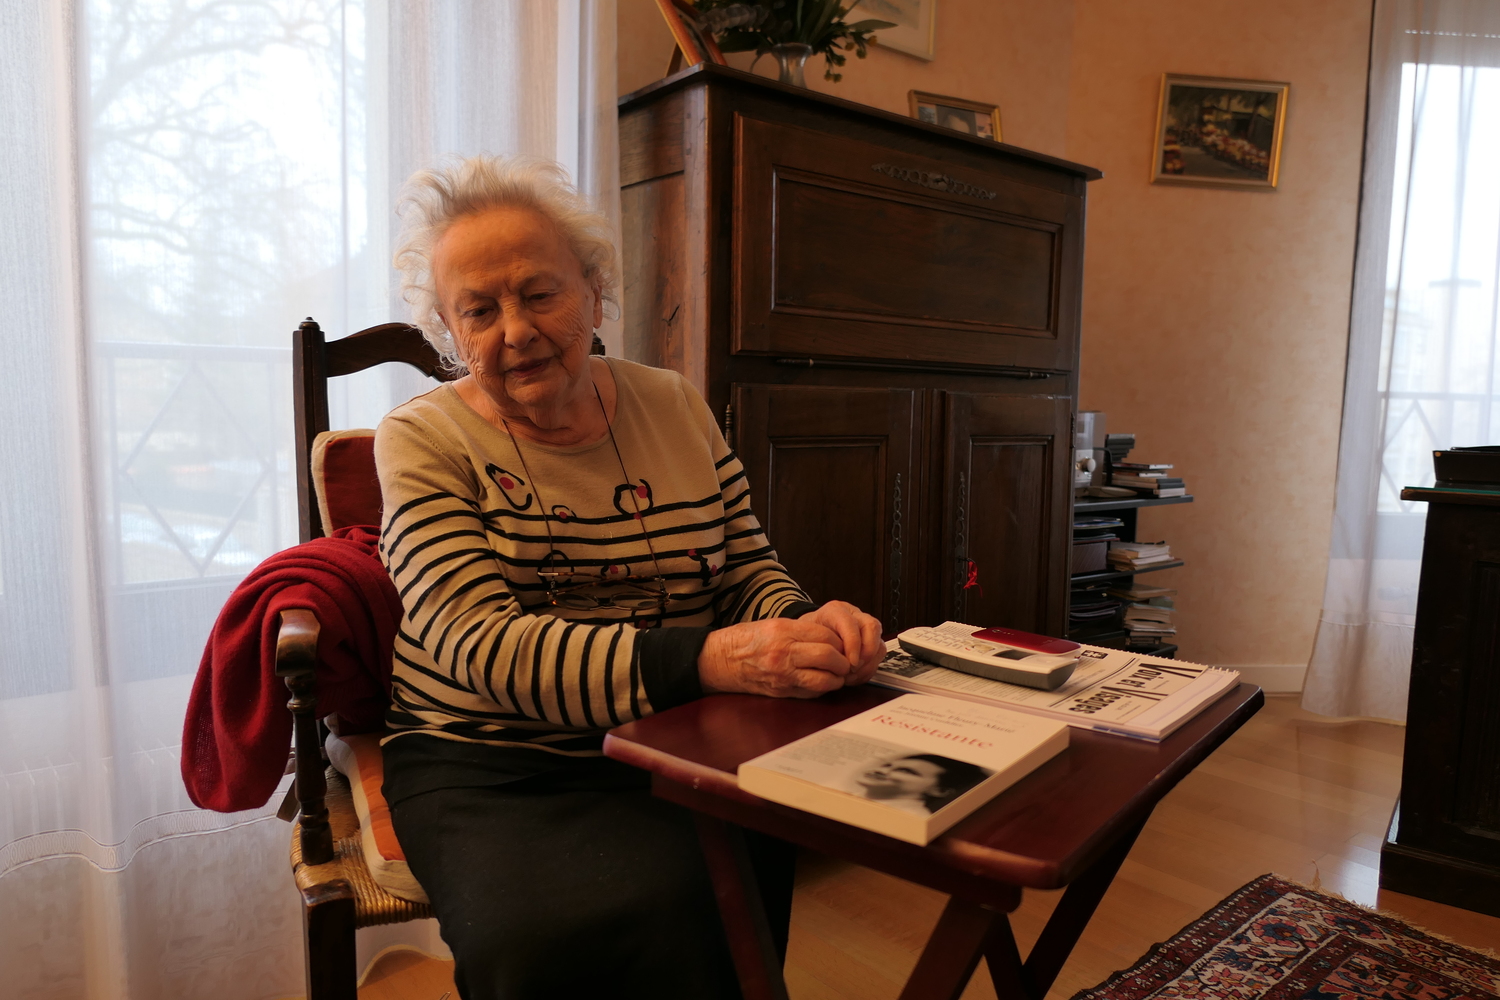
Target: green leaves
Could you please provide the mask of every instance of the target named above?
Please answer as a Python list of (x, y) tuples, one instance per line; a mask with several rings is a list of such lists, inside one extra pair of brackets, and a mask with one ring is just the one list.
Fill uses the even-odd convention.
[(833, 70), (846, 64), (845, 52), (854, 51), (858, 58), (865, 58), (872, 31), (894, 27), (894, 23), (876, 19), (865, 19), (851, 24), (843, 20), (855, 3), (845, 4), (839, 0), (763, 0), (749, 5), (743, 0), (695, 0), (695, 8), (704, 12), (731, 7), (759, 7), (765, 12), (757, 27), (737, 27), (724, 31), (717, 39), (721, 50), (727, 52), (755, 51), (762, 55), (769, 53), (774, 45), (786, 43), (808, 44), (815, 54), (823, 54), (827, 64), (825, 79), (836, 82), (843, 77)]

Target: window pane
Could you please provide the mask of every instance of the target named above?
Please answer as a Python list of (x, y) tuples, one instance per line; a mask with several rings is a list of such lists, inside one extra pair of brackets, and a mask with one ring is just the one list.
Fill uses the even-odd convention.
[(88, 104), (85, 110), (87, 316), (93, 347), (92, 369), (105, 579), (110, 583), (110, 665), (117, 680), (192, 672), (215, 615), (235, 581), (266, 556), (298, 540), (291, 444), (290, 334), (302, 317), (314, 315), (330, 330), (344, 329), (350, 308), (350, 276), (367, 250), (364, 54), (366, 31), (360, 0), (92, 0), (87, 9)]
[(1398, 500), (1401, 487), (1432, 483), (1432, 450), (1500, 441), (1496, 352), (1497, 250), (1500, 246), (1500, 124), (1500, 68), (1407, 63), (1403, 68), (1401, 112), (1396, 149), (1411, 151), (1396, 163), (1385, 324), (1391, 359), (1382, 376), (1385, 400), (1385, 444), (1378, 510), (1393, 513), (1412, 507)]
[(90, 107), (88, 111), (90, 322), (96, 347), (95, 381), (110, 503), (105, 514), (113, 549), (110, 576), (116, 584), (135, 585), (241, 575), (270, 552), (296, 541), (295, 493), (290, 452), (289, 332), (307, 314), (338, 330), (348, 309), (349, 259), (363, 252), (365, 234), (362, 4), (335, 0), (131, 0), (95, 0), (88, 9)]

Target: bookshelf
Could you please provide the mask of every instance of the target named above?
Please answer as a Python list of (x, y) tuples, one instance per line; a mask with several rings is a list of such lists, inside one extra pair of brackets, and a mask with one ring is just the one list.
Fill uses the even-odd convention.
[[(1147, 497), (1125, 498), (1077, 498), (1074, 503), (1074, 516), (1091, 516), (1108, 513), (1119, 518), (1124, 524), (1113, 531), (1121, 540), (1136, 541), (1138, 513), (1141, 508), (1190, 503), (1195, 499), (1190, 494), (1179, 497), (1155, 498)], [(1069, 628), (1066, 636), (1072, 640), (1098, 646), (1124, 648), (1128, 634), (1118, 618), (1105, 622), (1093, 622)], [(1102, 583), (1124, 580), (1139, 575), (1184, 566), (1183, 559), (1134, 571), (1108, 570), (1078, 574), (1070, 577), (1070, 594), (1079, 588)], [(1165, 643), (1143, 650), (1159, 656), (1173, 656), (1178, 648), (1176, 644)]]

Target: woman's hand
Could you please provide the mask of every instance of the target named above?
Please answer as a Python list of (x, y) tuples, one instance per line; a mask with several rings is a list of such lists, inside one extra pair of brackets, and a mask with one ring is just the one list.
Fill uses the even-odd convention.
[(841, 651), (850, 665), (848, 673), (844, 675), (845, 686), (863, 684), (871, 679), (885, 655), (885, 645), (881, 637), (881, 624), (879, 620), (848, 603), (840, 601), (829, 601), (816, 610), (803, 615), (798, 621), (817, 623), (839, 635)]
[(841, 651), (839, 636), (824, 626), (805, 620), (774, 618), (731, 626), (711, 632), (698, 658), (700, 679), (705, 693), (743, 692), (776, 697), (812, 698), (842, 687), (851, 666)]
[(698, 658), (699, 675), (705, 693), (743, 692), (775, 697), (813, 698), (847, 685), (865, 683), (873, 674), (883, 654), (878, 621), (843, 602), (832, 602), (797, 619), (770, 619), (739, 624), (711, 632)]

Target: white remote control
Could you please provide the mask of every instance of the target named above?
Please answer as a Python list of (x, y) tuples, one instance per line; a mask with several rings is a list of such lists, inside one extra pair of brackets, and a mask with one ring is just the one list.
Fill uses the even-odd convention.
[[(1001, 629), (977, 629), (957, 623), (946, 623), (940, 627), (921, 627), (905, 630), (897, 636), (900, 646), (913, 656), (953, 670), (998, 681), (1052, 691), (1067, 682), (1079, 659), (1079, 644)], [(1003, 639), (1013, 639), (1025, 644), (1014, 644)]]

